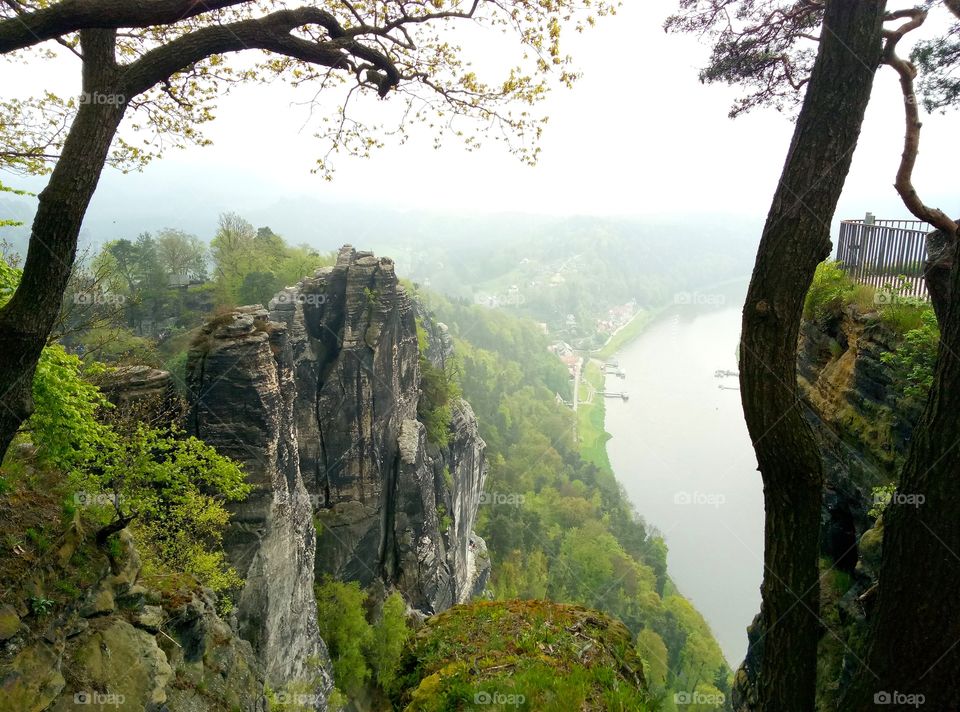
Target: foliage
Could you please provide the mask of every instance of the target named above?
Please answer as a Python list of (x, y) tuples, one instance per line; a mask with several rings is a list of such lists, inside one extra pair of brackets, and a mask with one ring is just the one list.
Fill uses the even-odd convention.
[[(781, 109), (794, 107), (799, 103), (813, 66), (824, 14), (823, 3), (786, 0), (680, 0), (678, 12), (666, 21), (666, 31), (689, 33), (706, 38), (712, 46), (710, 60), (700, 73), (701, 81), (742, 86), (748, 93), (734, 103), (729, 115), (736, 116), (757, 107), (772, 106)], [(927, 111), (943, 110), (956, 104), (960, 91), (957, 69), (960, 64), (960, 22), (954, 21), (945, 32), (918, 42), (910, 55), (920, 77), (920, 93)], [(946, 2), (956, 19), (960, 18), (960, 4)], [(891, 13), (886, 22), (903, 22), (903, 17)], [(916, 6), (929, 8), (933, 3), (929, 1)]]
[[(200, 441), (175, 429), (161, 430), (139, 425), (131, 432), (121, 432), (102, 421), (103, 411), (111, 407), (99, 389), (87, 379), (102, 374), (106, 369), (95, 361), (87, 365), (56, 343), (42, 350), (33, 382), (34, 412), (21, 430), (31, 438), (39, 464), (68, 473), (70, 484), (86, 504), (98, 502), (105, 521), (135, 515), (134, 525), (148, 558), (156, 565), (194, 575), (205, 585), (217, 591), (233, 588), (241, 582), (226, 562), (219, 544), (229, 516), (223, 502), (243, 499), (250, 489), (239, 466)], [(10, 297), (19, 279), (20, 273), (0, 261), (0, 303)]]
[(320, 633), (331, 655), (336, 685), (350, 697), (363, 695), (372, 677), (383, 689), (392, 684), (395, 678), (401, 650), (409, 634), (405, 619), (406, 605), (399, 593), (390, 594), (384, 602), (380, 617), (373, 626), (368, 622), (365, 610), (367, 595), (360, 587), (358, 582), (341, 582), (328, 577), (315, 587)]
[[(133, 134), (122, 135), (111, 154), (110, 163), (125, 169), (138, 168), (161, 155), (164, 148), (209, 144), (200, 129), (215, 117), (216, 102), (234, 83), (285, 80), (294, 86), (317, 84), (330, 99), (314, 101), (316, 107), (328, 107), (316, 133), (331, 150), (365, 157), (389, 135), (405, 141), (412, 123), (430, 128), (438, 145), (446, 139), (462, 140), (470, 150), (479, 147), (484, 136), (501, 141), (524, 160), (534, 162), (545, 118), (533, 110), (552, 86), (571, 86), (577, 78), (570, 57), (562, 51), (561, 38), (594, 25), (597, 17), (613, 13), (615, 5), (604, 0), (560, 0), (542, 2), (480, 0), (472, 4), (446, 0), (412, 4), (399, 0), (357, 0), (305, 8), (283, 2), (262, 4), (243, 0), (214, 7), (198, 6), (167, 22), (127, 21), (111, 52), (121, 61), (115, 96), (132, 117)], [(50, 162), (61, 153), (66, 132), (82, 101), (46, 91), (40, 96), (0, 103), (0, 159), (12, 170), (37, 173), (50, 170)], [(469, 60), (476, 51), (456, 29), (469, 24), (514, 37), (515, 43), (492, 69), (482, 73)], [(0, 5), (0, 24), (34, 28), (23, 39), (22, 59), (47, 57), (32, 20), (24, 19), (33, 6)], [(394, 93), (398, 103), (395, 119), (384, 121), (353, 109)], [(54, 38), (75, 47), (77, 26), (69, 21)], [(236, 52), (253, 47), (267, 51), (250, 62), (233, 61)], [(45, 19), (58, 20), (62, 3), (45, 3)], [(107, 27), (111, 17), (89, 19), (86, 26)], [(318, 170), (328, 171), (327, 153), (318, 163)]]
[[(931, 112), (939, 110), (943, 111), (955, 105), (960, 97), (960, 78), (957, 71), (960, 64), (960, 22), (954, 21), (946, 33), (940, 36), (919, 41), (911, 53), (911, 59), (919, 71), (921, 79), (919, 86), (925, 109)], [(956, 16), (958, 5), (954, 2), (948, 3)]]
[(316, 586), (316, 596), (320, 634), (327, 646), (332, 660), (336, 685), (350, 696), (356, 696), (364, 690), (371, 673), (363, 653), (364, 649), (372, 638), (372, 630), (366, 619), (363, 607), (366, 597), (357, 582), (342, 582), (328, 579)]
[[(430, 307), (433, 317), (447, 325), (462, 363), (462, 390), (475, 411), (488, 450), (487, 498), (478, 511), (476, 529), (487, 543), (492, 563), (492, 577), (487, 589), (498, 599), (547, 599), (584, 605), (620, 618), (635, 635), (646, 628), (659, 636), (667, 650), (667, 658), (651, 663), (669, 669), (666, 690), (687, 691), (699, 679), (730, 678), (729, 669), (703, 618), (674, 592), (666, 574), (666, 546), (639, 518), (608, 466), (585, 459), (574, 437), (574, 420), (570, 409), (556, 402), (557, 384), (569, 393), (567, 369), (546, 349), (550, 341), (532, 323), (507, 314), (421, 292), (419, 298)], [(639, 649), (643, 659), (653, 653)]]
[(795, 106), (812, 69), (817, 47), (816, 35), (823, 18), (823, 4), (812, 2), (760, 2), (729, 0), (680, 0), (678, 13), (667, 19), (666, 31), (689, 33), (708, 38), (712, 46), (710, 60), (700, 73), (701, 82), (744, 85), (748, 93), (734, 103), (729, 115), (735, 116), (759, 106), (773, 106), (781, 110)]
[(856, 284), (846, 273), (838, 261), (824, 261), (817, 266), (812, 283), (805, 299), (803, 315), (805, 319), (821, 321), (839, 315), (853, 293)]
[(103, 371), (96, 364), (85, 369), (79, 358), (69, 354), (57, 343), (44, 349), (38, 362), (33, 384), (34, 412), (25, 427), (37, 449), (37, 456), (44, 463), (66, 470), (93, 456), (98, 448), (109, 447), (112, 441), (110, 431), (97, 421), (99, 410), (111, 407), (95, 385), (86, 379)]
[(420, 387), (421, 393), (417, 408), (419, 420), (424, 424), (428, 440), (440, 447), (445, 447), (449, 443), (450, 429), (454, 407), (462, 395), (459, 379), (459, 362), (453, 358), (438, 367), (427, 356), (427, 335), (422, 325), (418, 321), (417, 330), (419, 349)]
[(387, 597), (383, 605), (380, 619), (374, 626), (368, 650), (368, 658), (379, 686), (386, 690), (391, 689), (395, 681), (404, 645), (411, 634), (406, 622), (406, 603), (397, 591)]
[(932, 386), (936, 361), (940, 343), (940, 333), (936, 318), (932, 308), (921, 312), (920, 318), (921, 324), (916, 328), (906, 331), (901, 342), (896, 349), (881, 355), (881, 360), (892, 367), (895, 379), (902, 389), (903, 397), (908, 400), (919, 402), (924, 400)]
[(89, 493), (109, 493), (119, 516), (136, 515), (134, 526), (148, 551), (160, 566), (193, 575), (212, 590), (221, 591), (236, 587), (242, 583), (235, 572), (227, 564), (219, 546), (230, 515), (224, 505), (224, 501), (240, 501), (250, 492), (250, 486), (245, 483), (243, 473), (236, 464), (199, 440), (174, 429), (167, 431), (138, 426), (134, 432), (122, 436), (111, 431), (97, 450), (78, 462), (71, 475), (75, 489)]
[(51, 610), (55, 601), (41, 596), (31, 596), (29, 600), (29, 605), (31, 613), (36, 616), (46, 616)]

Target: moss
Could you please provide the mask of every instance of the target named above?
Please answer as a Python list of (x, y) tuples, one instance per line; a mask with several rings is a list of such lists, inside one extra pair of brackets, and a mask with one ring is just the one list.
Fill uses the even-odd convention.
[(401, 663), (400, 686), (394, 700), (396, 708), (414, 711), (461, 709), (483, 705), (488, 709), (561, 710), (654, 709), (643, 680), (642, 663), (634, 651), (632, 636), (621, 622), (582, 607), (535, 601), (512, 601), (504, 602), (483, 602), (454, 608), (427, 621), (408, 646)]

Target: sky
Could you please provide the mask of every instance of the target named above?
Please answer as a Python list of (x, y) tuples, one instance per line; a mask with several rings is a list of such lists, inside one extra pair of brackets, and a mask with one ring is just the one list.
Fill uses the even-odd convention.
[[(309, 172), (325, 147), (314, 137), (305, 93), (283, 85), (244, 87), (220, 102), (217, 121), (205, 128), (214, 146), (171, 152), (140, 174), (125, 175), (107, 169), (87, 216), (100, 232), (128, 229), (138, 219), (146, 229), (173, 226), (189, 215), (193, 225), (212, 232), (220, 211), (271, 213), (292, 199), (354, 206), (366, 212), (387, 206), (468, 214), (515, 212), (555, 215), (667, 216), (690, 223), (725, 213), (762, 220), (777, 182), (792, 131), (790, 117), (765, 109), (735, 120), (726, 117), (736, 89), (701, 85), (696, 75), (709, 49), (695, 37), (666, 35), (661, 28), (677, 0), (629, 0), (616, 17), (602, 19), (596, 29), (581, 36), (570, 33), (567, 47), (584, 76), (573, 90), (558, 89), (542, 107), (550, 117), (539, 164), (531, 169), (493, 143), (471, 154), (451, 142), (438, 152), (425, 132), (402, 146), (390, 145), (369, 159), (339, 158), (333, 183)], [(860, 217), (869, 210), (881, 217), (908, 217), (891, 186), (901, 152), (902, 112), (898, 83), (892, 69), (882, 68), (837, 217)], [(956, 116), (927, 117), (915, 182), (926, 201), (956, 215), (960, 204), (947, 187), (953, 183), (952, 161), (938, 160), (951, 146), (947, 126)], [(53, 86), (69, 94), (78, 78), (75, 59), (29, 66), (4, 65), (0, 98)], [(934, 27), (943, 16), (930, 18)], [(26, 181), (34, 189), (43, 183)]]

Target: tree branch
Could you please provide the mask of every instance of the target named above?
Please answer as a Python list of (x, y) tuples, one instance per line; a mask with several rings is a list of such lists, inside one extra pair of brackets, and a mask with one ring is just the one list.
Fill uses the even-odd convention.
[[(355, 37), (367, 28), (344, 29), (330, 13), (313, 7), (277, 11), (263, 17), (222, 25), (207, 27), (190, 33), (148, 52), (125, 69), (122, 79), (123, 90), (128, 98), (138, 94), (212, 55), (254, 49), (266, 50), (312, 64), (353, 71), (357, 68), (351, 57), (363, 58), (383, 73), (378, 86), (382, 97), (401, 80), (399, 71), (386, 55), (359, 42)], [(326, 30), (330, 38), (326, 41), (314, 41), (291, 35), (292, 31), (309, 25), (318, 25)]]
[(50, 6), (0, 21), (0, 55), (22, 49), (84, 29), (96, 29), (141, 28), (172, 23), (224, 8), (244, 3), (249, 0), (63, 0)]
[(882, 62), (893, 68), (898, 74), (904, 100), (905, 124), (904, 147), (894, 186), (908, 210), (916, 217), (932, 225), (955, 239), (958, 232), (958, 224), (939, 209), (929, 207), (923, 202), (913, 184), (912, 177), (918, 155), (922, 123), (920, 119), (917, 99), (914, 89), (914, 80), (918, 71), (911, 62), (900, 57), (896, 52), (897, 45), (906, 34), (923, 25), (927, 16), (926, 11), (918, 8), (887, 14), (885, 21), (909, 19), (895, 30), (884, 31), (885, 43)]

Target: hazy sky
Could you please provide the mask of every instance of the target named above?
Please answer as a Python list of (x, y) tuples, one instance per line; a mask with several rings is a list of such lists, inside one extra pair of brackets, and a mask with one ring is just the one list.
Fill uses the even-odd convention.
[[(662, 22), (675, 6), (675, 0), (628, 0), (617, 17), (604, 20), (594, 32), (567, 40), (585, 76), (573, 91), (558, 90), (545, 105), (551, 117), (539, 166), (530, 169), (491, 143), (482, 152), (469, 154), (452, 143), (438, 152), (425, 134), (402, 146), (386, 147), (369, 160), (340, 158), (333, 184), (309, 172), (324, 147), (313, 137), (307, 108), (296, 103), (308, 97), (283, 85), (243, 88), (221, 102), (218, 121), (206, 128), (215, 146), (172, 153), (140, 175), (124, 175), (108, 170), (95, 197), (90, 216), (105, 219), (116, 209), (166, 215), (174, 226), (179, 215), (209, 213), (211, 226), (220, 210), (257, 210), (298, 194), (322, 200), (413, 206), (488, 212), (517, 211), (558, 214), (668, 214), (681, 220), (719, 211), (760, 217), (764, 216), (784, 159), (792, 128), (789, 118), (767, 109), (731, 122), (726, 115), (735, 90), (701, 85), (696, 76), (708, 50), (694, 38), (663, 34)], [(891, 186), (901, 150), (902, 112), (898, 84), (891, 69), (882, 68), (838, 217), (859, 217), (868, 209), (883, 217), (906, 216)], [(930, 116), (924, 125), (923, 150), (914, 180), (924, 197), (953, 215), (958, 211), (951, 160), (942, 160), (950, 145), (948, 127), (956, 116)], [(3, 66), (2, 97), (39, 90), (38, 80), (69, 93), (77, 80), (76, 60), (68, 60), (66, 69), (49, 63), (39, 67)]]

